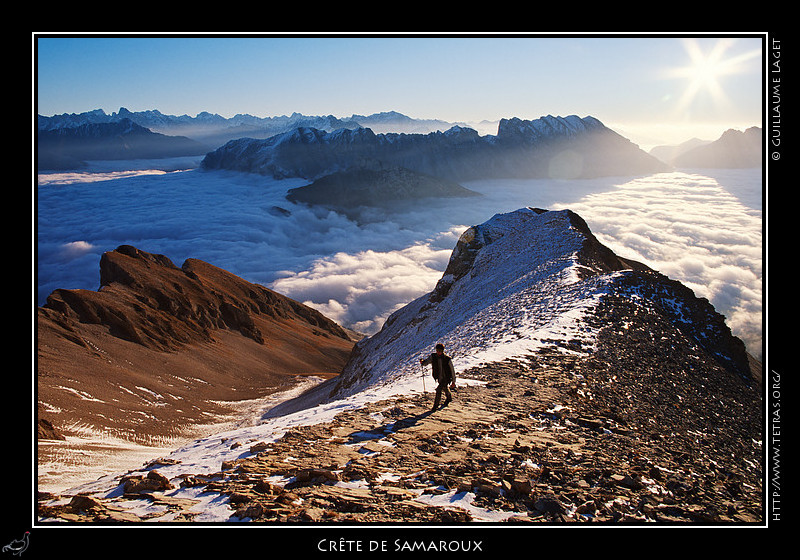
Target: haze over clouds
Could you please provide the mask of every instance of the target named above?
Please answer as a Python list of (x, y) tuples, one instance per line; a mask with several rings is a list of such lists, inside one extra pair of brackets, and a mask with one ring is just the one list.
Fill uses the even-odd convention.
[[(740, 181), (747, 176), (761, 187), (755, 176), (761, 170), (749, 170), (745, 172), (719, 172), (716, 178), (701, 174), (673, 173), (631, 180), (610, 191), (587, 196), (568, 207), (586, 219), (600, 241), (619, 254), (638, 260), (691, 288), (700, 297), (705, 297), (723, 314), (734, 333), (744, 340), (754, 355), (761, 355), (762, 313), (762, 220), (760, 203), (755, 204), (752, 197), (740, 199), (729, 191), (741, 192)], [(749, 198), (753, 207), (744, 205)]]
[[(691, 287), (698, 295), (709, 299), (756, 356), (761, 354), (761, 170), (734, 170), (715, 176), (677, 172), (637, 178), (611, 178), (581, 181), (513, 180), (471, 182), (464, 185), (485, 195), (478, 205), (474, 200), (421, 201), (391, 215), (372, 209), (372, 220), (360, 225), (334, 212), (289, 204), (284, 197), (288, 189), (307, 184), (301, 180), (278, 181), (254, 175), (194, 170), (154, 174), (149, 171), (116, 175), (40, 175), (38, 190), (38, 304), (55, 288), (98, 289), (101, 254), (124, 243), (167, 256), (179, 267), (187, 257), (201, 259), (313, 306), (343, 325), (370, 334), (377, 331), (390, 313), (433, 288), (443, 272), (460, 233), (470, 225), (482, 223), (495, 214), (527, 206), (571, 209), (582, 215), (599, 239), (622, 256), (636, 259)], [(290, 210), (288, 217), (274, 207)]]

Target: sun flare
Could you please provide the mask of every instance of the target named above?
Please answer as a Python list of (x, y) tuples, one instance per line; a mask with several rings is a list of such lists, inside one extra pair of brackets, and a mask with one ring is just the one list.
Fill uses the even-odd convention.
[(723, 104), (729, 102), (721, 83), (721, 77), (742, 73), (745, 69), (746, 62), (761, 55), (761, 50), (754, 50), (726, 58), (726, 53), (736, 42), (732, 39), (719, 39), (708, 52), (704, 52), (698, 42), (693, 39), (684, 39), (683, 44), (691, 61), (685, 66), (672, 70), (668, 73), (669, 77), (685, 79), (689, 82), (678, 103), (678, 110), (685, 110), (702, 93), (708, 94), (715, 104)]

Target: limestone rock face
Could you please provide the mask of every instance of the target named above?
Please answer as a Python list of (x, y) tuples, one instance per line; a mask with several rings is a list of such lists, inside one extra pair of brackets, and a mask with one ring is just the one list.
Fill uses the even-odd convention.
[[(208, 263), (194, 259), (188, 259), (180, 269), (165, 256), (148, 253), (131, 246), (121, 246), (114, 251), (105, 253), (100, 262), (100, 290), (96, 292), (81, 290), (56, 290), (48, 298), (44, 313), (54, 319), (73, 320), (79, 323), (105, 325), (114, 336), (157, 350), (173, 350), (188, 342), (212, 340), (212, 331), (222, 329), (234, 330), (260, 344), (266, 343), (257, 323), (257, 318), (281, 319), (299, 319), (333, 336), (347, 338), (346, 332), (339, 326), (315, 311), (263, 287), (245, 281)], [(61, 317), (48, 311), (56, 311)]]

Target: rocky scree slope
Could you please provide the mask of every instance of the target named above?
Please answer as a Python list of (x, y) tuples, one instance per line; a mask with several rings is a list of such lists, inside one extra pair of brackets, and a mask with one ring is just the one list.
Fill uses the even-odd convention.
[[(431, 413), (431, 393), (394, 397), (339, 414), (329, 422), (292, 428), (274, 442), (230, 438), (225, 445), (242, 450), (240, 458), (220, 463), (218, 472), (196, 473), (163, 459), (121, 476), (120, 491), (102, 495), (40, 496), (39, 516), (71, 522), (194, 521), (204, 514), (196, 493), (219, 496), (228, 504), (229, 520), (279, 524), (358, 523), (435, 523), (451, 525), (478, 522), (510, 523), (755, 524), (763, 521), (761, 450), (755, 438), (760, 432), (758, 396), (741, 379), (690, 353), (682, 334), (632, 307), (607, 305), (595, 317), (602, 325), (596, 354), (581, 357), (556, 346), (545, 347), (522, 360), (512, 359), (460, 371), (462, 383), (450, 405)], [(144, 515), (133, 511), (143, 498), (153, 504)], [(620, 319), (628, 326), (627, 333), (617, 332)], [(649, 345), (655, 335), (662, 347)], [(482, 384), (462, 384), (466, 378)]]

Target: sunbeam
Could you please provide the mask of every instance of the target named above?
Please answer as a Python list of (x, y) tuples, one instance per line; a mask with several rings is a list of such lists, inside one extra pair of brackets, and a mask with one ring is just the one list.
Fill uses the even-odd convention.
[(729, 101), (721, 82), (721, 77), (739, 74), (746, 70), (746, 63), (761, 56), (761, 49), (754, 50), (725, 58), (726, 53), (735, 43), (734, 39), (727, 38), (718, 40), (708, 52), (704, 52), (697, 40), (685, 38), (682, 42), (690, 59), (689, 64), (681, 67), (672, 69), (667, 72), (667, 77), (687, 79), (688, 84), (678, 102), (677, 111), (684, 111), (691, 106), (698, 96), (705, 93), (718, 107), (728, 103)]

